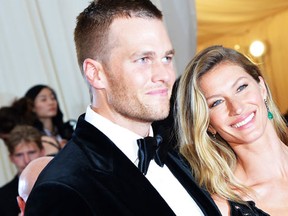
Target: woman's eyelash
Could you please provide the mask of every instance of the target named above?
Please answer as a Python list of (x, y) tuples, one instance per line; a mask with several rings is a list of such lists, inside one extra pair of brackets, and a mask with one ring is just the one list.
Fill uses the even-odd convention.
[(221, 104), (223, 100), (218, 100), (216, 101), (211, 104), (211, 108), (216, 106), (220, 104), (220, 102)]
[[(210, 105), (210, 109), (211, 108), (215, 107), (223, 102), (224, 101), (220, 99), (218, 100), (217, 100)], [(249, 84), (242, 84), (244, 85), (240, 85), (237, 89), (237, 92), (240, 92), (245, 89), (248, 85)]]
[(248, 85), (249, 84), (244, 84), (240, 86), (237, 90), (237, 92), (239, 92), (246, 88)]

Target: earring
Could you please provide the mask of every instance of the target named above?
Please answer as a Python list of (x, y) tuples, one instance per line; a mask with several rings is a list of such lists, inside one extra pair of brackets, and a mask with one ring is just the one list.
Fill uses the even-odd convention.
[(273, 119), (273, 115), (271, 111), (270, 113), (270, 110), (268, 106), (268, 103), (266, 99), (264, 99), (265, 105), (267, 109), (268, 115), (268, 119), (271, 119), (269, 120)]

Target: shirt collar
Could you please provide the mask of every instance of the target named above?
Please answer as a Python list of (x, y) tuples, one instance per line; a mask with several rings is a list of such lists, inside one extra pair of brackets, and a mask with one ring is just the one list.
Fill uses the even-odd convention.
[[(139, 135), (127, 129), (116, 124), (92, 110), (90, 106), (88, 106), (86, 110), (85, 119), (88, 122), (94, 126), (107, 136), (135, 165), (137, 164), (138, 154), (138, 150), (137, 139), (144, 138)], [(153, 137), (153, 131), (151, 125), (149, 135)]]

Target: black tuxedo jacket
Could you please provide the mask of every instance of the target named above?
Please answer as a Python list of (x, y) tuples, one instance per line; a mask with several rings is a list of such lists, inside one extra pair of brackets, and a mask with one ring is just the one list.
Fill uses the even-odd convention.
[[(68, 215), (77, 215), (81, 216), (100, 215), (114, 216), (151, 215), (167, 216), (175, 214), (156, 190), (131, 161), (116, 147), (114, 143), (95, 127), (84, 120), (84, 115), (79, 117), (76, 129), (72, 138), (46, 167), (40, 175), (27, 201), (25, 212), (25, 216)], [(169, 168), (185, 187), (201, 208), (206, 215), (216, 216), (220, 214), (213, 201), (195, 184), (189, 171), (182, 163), (177, 154), (171, 151), (168, 154), (166, 163)]]
[(18, 206), (16, 197), (18, 196), (18, 184), (19, 178), (17, 174), (11, 181), (2, 187), (0, 189), (0, 216), (18, 216), (18, 215), (20, 212), (20, 210)]

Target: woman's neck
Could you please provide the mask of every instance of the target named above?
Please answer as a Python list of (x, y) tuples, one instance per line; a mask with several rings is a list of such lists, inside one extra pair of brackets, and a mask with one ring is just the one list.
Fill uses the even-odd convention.
[(235, 175), (246, 185), (252, 185), (267, 181), (268, 181), (272, 178), (280, 177), (288, 173), (288, 147), (277, 137), (270, 137), (265, 136), (265, 139), (262, 139), (255, 143), (247, 144), (250, 146), (240, 146), (234, 149), (237, 155), (237, 166), (235, 171)]
[(43, 125), (43, 129), (48, 130), (48, 131), (53, 132), (54, 128), (53, 123), (51, 118), (47, 118), (43, 119), (40, 119), (40, 121), (41, 121)]

